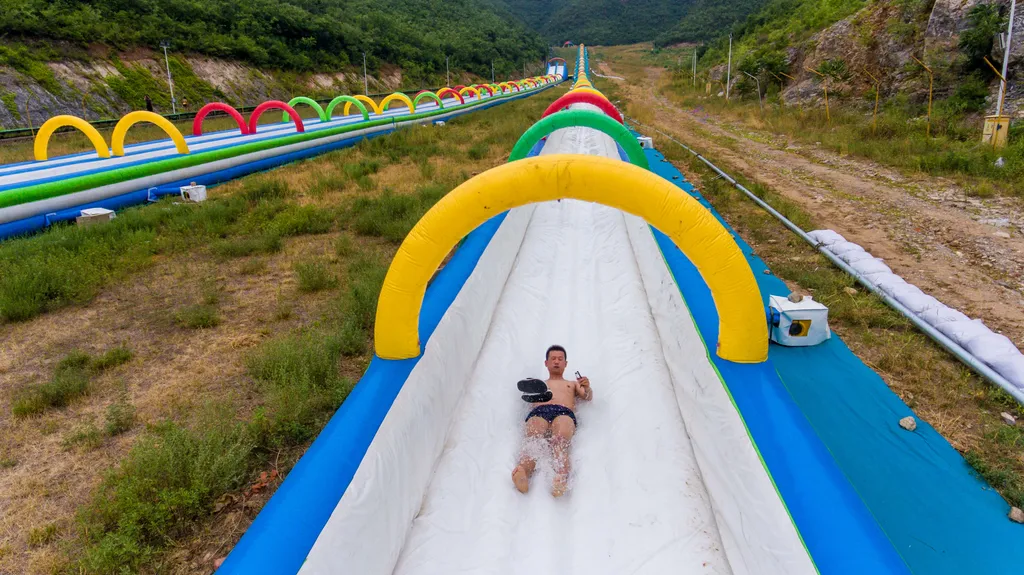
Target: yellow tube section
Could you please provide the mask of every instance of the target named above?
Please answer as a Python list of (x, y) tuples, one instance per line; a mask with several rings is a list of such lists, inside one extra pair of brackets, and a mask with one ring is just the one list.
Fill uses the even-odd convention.
[[(375, 114), (380, 114), (381, 110), (375, 101), (367, 96), (363, 95), (355, 95), (352, 97), (367, 105), (368, 109)], [(343, 115), (348, 115), (352, 105), (351, 102), (347, 102), (343, 110)]]
[(768, 334), (765, 313), (755, 277), (734, 239), (718, 220), (695, 199), (670, 182), (646, 170), (618, 160), (573, 154), (561, 154), (522, 159), (489, 170), (455, 188), (426, 213), (403, 241), (388, 270), (378, 302), (375, 330), (376, 355), (385, 359), (404, 359), (419, 356), (418, 325), (420, 310), (428, 281), (446, 256), (463, 237), (490, 218), (509, 209), (533, 203), (569, 198), (602, 204), (637, 215), (670, 237), (701, 273), (712, 294), (720, 319), (717, 355), (726, 360), (744, 363), (760, 363), (768, 357)]
[(393, 102), (398, 101), (402, 102), (407, 106), (411, 113), (415, 113), (415, 105), (411, 99), (403, 93), (399, 92), (396, 92), (384, 98), (379, 105), (379, 109), (381, 112), (386, 111)]
[(115, 126), (111, 138), (112, 151), (114, 156), (121, 156), (125, 155), (124, 146), (125, 140), (128, 130), (134, 125), (141, 122), (151, 123), (161, 128), (170, 138), (174, 143), (179, 154), (189, 154), (189, 149), (182, 134), (169, 120), (155, 113), (146, 111), (133, 111), (121, 118)]
[(36, 135), (34, 142), (34, 158), (38, 161), (48, 160), (48, 144), (52, 135), (57, 129), (67, 126), (75, 127), (86, 135), (94, 147), (100, 158), (110, 158), (110, 151), (102, 135), (91, 124), (80, 118), (68, 115), (61, 115), (50, 118), (42, 125)]

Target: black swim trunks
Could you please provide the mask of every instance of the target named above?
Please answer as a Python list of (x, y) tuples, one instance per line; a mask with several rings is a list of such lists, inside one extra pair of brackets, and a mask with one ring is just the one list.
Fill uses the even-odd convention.
[(527, 422), (532, 417), (536, 416), (545, 419), (548, 423), (552, 423), (554, 419), (560, 416), (565, 415), (570, 417), (576, 426), (577, 421), (574, 412), (570, 409), (564, 406), (555, 404), (544, 404), (536, 407), (530, 411), (526, 418)]

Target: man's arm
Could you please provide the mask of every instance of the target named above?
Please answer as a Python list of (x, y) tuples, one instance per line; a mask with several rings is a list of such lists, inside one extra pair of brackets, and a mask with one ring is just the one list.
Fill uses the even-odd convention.
[(576, 395), (580, 398), (588, 401), (592, 399), (593, 393), (588, 377), (582, 377), (577, 381), (576, 390)]

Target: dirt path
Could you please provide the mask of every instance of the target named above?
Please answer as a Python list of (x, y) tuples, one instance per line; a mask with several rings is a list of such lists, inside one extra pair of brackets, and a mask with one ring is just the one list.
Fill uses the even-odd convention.
[[(970, 196), (952, 181), (922, 174), (909, 176), (867, 160), (832, 153), (816, 146), (801, 145), (778, 135), (754, 130), (706, 114), (700, 109), (680, 109), (659, 93), (659, 82), (663, 69), (647, 67), (643, 75), (619, 83), (630, 101), (652, 111), (658, 128), (723, 163), (722, 168), (736, 170), (751, 179), (766, 184), (810, 213), (817, 227), (833, 229), (883, 260), (898, 274), (941, 301), (983, 321), (993, 329), (1010, 337), (1020, 347), (1024, 346), (1024, 213), (1018, 201), (1006, 198), (979, 199)], [(619, 75), (606, 62), (597, 65), (604, 75)]]

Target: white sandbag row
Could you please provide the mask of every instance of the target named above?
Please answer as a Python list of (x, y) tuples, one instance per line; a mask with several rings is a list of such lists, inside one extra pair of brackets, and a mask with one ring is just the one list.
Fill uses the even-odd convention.
[(859, 273), (870, 283), (887, 294), (998, 373), (1019, 389), (1024, 390), (1024, 355), (1007, 337), (993, 332), (978, 319), (973, 319), (928, 295), (896, 274), (880, 259), (874, 257), (859, 245), (848, 241), (833, 230), (815, 230), (808, 235)]

